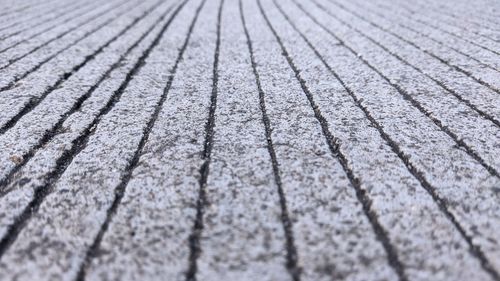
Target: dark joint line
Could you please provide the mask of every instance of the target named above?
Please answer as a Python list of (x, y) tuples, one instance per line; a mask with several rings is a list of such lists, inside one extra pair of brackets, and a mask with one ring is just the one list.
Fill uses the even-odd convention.
[(217, 17), (217, 33), (212, 76), (212, 88), (208, 118), (205, 127), (205, 138), (204, 147), (202, 155), (203, 163), (199, 170), (200, 177), (199, 182), (199, 190), (198, 199), (196, 203), (196, 215), (192, 231), (188, 239), (190, 252), (189, 255), (189, 265), (186, 274), (186, 281), (196, 281), (197, 265), (197, 260), (201, 253), (201, 244), (200, 240), (204, 225), (204, 210), (207, 204), (206, 186), (208, 178), (211, 159), (211, 154), (213, 146), (213, 141), (215, 121), (215, 114), (217, 107), (218, 81), (218, 69), (220, 48), (221, 26), (221, 22), (224, 0), (221, 0), (219, 5)]
[(239, 5), (240, 15), (247, 41), (253, 74), (254, 74), (259, 95), (259, 103), (262, 114), (262, 121), (264, 126), (268, 152), (271, 159), (274, 177), (278, 193), (281, 212), (281, 219), (286, 241), (285, 245), (286, 249), (286, 268), (294, 281), (301, 281), (301, 272), (302, 270), (298, 264), (298, 255), (294, 240), (293, 230), (293, 226), (287, 206), (286, 195), (283, 186), (280, 173), (279, 165), (273, 143), (272, 136), (272, 130), (270, 120), (267, 114), (265, 99), (265, 92), (263, 91), (254, 55), (253, 46), (247, 27), (243, 11), (242, 1), (239, 0)]

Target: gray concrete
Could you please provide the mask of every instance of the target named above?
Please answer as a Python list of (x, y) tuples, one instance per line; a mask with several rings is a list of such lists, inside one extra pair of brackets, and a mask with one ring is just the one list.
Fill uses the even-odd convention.
[(0, 280), (310, 280), (500, 280), (500, 108), (500, 3), (492, 0), (469, 1), (339, 0), (136, 0), (22, 1), (0, 0)]

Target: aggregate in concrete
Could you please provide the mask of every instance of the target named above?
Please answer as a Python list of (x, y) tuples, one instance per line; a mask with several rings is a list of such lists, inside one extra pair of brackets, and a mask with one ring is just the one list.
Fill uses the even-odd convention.
[(340, 0), (78, 0), (23, 1), (0, 0), (0, 280), (312, 280), (500, 280), (500, 159), (500, 3), (493, 0), (466, 1)]

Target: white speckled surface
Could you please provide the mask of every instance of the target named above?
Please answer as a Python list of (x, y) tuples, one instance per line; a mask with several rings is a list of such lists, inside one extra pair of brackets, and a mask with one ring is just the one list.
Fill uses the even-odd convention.
[(330, 280), (483, 280), (500, 281), (500, 207), (500, 3), (493, 0), (466, 1), (396, 0), (144, 0), (49, 0), (0, 0), (0, 280), (207, 280), (325, 281)]

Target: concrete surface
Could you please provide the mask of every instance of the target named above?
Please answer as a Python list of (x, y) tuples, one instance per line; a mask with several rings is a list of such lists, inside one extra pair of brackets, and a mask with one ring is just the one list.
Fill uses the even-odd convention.
[(311, 280), (485, 280), (500, 281), (500, 31), (500, 2), (493, 0), (466, 1), (344, 0), (79, 0), (20, 1), (0, 0), (0, 280)]

